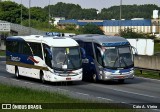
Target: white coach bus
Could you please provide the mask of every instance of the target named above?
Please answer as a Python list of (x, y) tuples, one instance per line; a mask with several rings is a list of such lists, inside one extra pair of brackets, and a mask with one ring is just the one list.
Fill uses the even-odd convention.
[(56, 82), (60, 81), (81, 81), (82, 79), (82, 67), (80, 49), (79, 44), (74, 40), (70, 38), (60, 37), (49, 36), (35, 35), (32, 35), (28, 36), (16, 36), (8, 37), (6, 40), (6, 70), (10, 73), (14, 74), (18, 77), (22, 76), (29, 77), (37, 79), (40, 79), (43, 83), (46, 81)]

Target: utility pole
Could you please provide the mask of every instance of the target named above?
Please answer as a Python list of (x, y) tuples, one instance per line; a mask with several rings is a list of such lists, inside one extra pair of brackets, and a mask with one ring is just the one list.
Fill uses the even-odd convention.
[(21, 1), (21, 26), (22, 24), (22, 0)]
[(119, 29), (121, 32), (121, 25), (122, 13), (122, 0), (120, 0), (120, 29)]
[(49, 1), (49, 7), (48, 11), (49, 13), (48, 18), (49, 16), (49, 23), (48, 21), (49, 25), (49, 30), (50, 28), (50, 0)]
[(122, 14), (122, 0), (120, 0), (120, 21), (122, 18), (121, 19)]
[(29, 33), (31, 36), (31, 25), (30, 22), (31, 24), (30, 18), (31, 20), (30, 10), (31, 4), (31, 0), (29, 0)]

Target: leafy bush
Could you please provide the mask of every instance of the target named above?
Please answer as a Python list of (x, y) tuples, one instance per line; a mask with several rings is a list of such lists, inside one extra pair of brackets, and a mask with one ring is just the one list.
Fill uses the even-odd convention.
[(75, 30), (76, 29), (76, 25), (74, 24), (67, 24), (65, 29), (68, 30)]
[(141, 33), (136, 32), (132, 29), (128, 28), (124, 28), (126, 29), (120, 31), (120, 36), (124, 37), (125, 38), (143, 38), (154, 39), (157, 38), (153, 35), (152, 35), (145, 33), (139, 32)]
[(88, 23), (88, 24), (83, 27), (82, 27), (79, 29), (81, 33), (82, 32), (84, 34), (104, 34), (102, 30), (96, 25), (91, 23)]

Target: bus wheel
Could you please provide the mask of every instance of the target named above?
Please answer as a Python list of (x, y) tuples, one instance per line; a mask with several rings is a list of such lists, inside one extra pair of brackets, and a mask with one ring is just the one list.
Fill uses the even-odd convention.
[(44, 75), (42, 71), (40, 73), (40, 79), (43, 84), (45, 83)]
[(18, 67), (15, 67), (15, 74), (18, 79), (20, 78), (19, 73)]
[(123, 84), (125, 80), (123, 79), (119, 79), (118, 82), (122, 84), (122, 82)]

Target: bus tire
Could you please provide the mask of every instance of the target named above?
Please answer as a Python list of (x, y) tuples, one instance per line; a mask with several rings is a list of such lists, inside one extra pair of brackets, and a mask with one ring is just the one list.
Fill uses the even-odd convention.
[(18, 67), (16, 65), (15, 70), (15, 74), (18, 79), (20, 78)]
[(120, 79), (117, 81), (121, 84), (123, 84), (125, 80), (124, 79)]
[(45, 84), (46, 80), (45, 82), (44, 75), (44, 74), (41, 70), (40, 73), (40, 79), (43, 84)]

